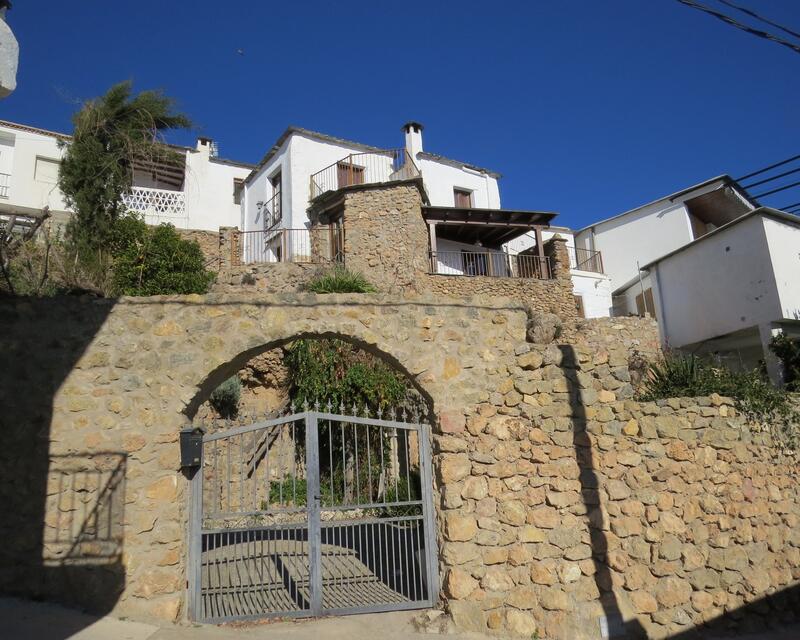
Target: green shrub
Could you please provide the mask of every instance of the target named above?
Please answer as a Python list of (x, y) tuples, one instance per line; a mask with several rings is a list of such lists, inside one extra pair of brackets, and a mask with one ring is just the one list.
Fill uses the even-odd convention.
[(773, 337), (770, 343), (769, 348), (782, 362), (784, 370), (784, 380), (788, 389), (795, 391), (800, 391), (800, 339), (790, 337), (785, 334), (780, 334)]
[(241, 395), (241, 383), (238, 376), (234, 375), (218, 386), (211, 394), (209, 398), (210, 404), (219, 415), (224, 418), (230, 418), (235, 417), (238, 413), (238, 407)]
[(331, 270), (314, 278), (306, 284), (305, 289), (312, 292), (320, 294), (343, 293), (371, 293), (376, 292), (375, 288), (361, 273), (349, 271), (344, 266), (336, 266)]
[(329, 402), (338, 409), (342, 403), (349, 412), (354, 403), (360, 408), (368, 406), (375, 410), (399, 407), (407, 397), (409, 387), (404, 377), (378, 358), (345, 341), (334, 339), (297, 340), (287, 350), (285, 361), (288, 370), (292, 398), (298, 406), (306, 402), (312, 404), (317, 401), (324, 405)]
[(794, 446), (800, 424), (800, 414), (793, 404), (791, 396), (784, 390), (775, 388), (760, 369), (744, 372), (735, 372), (723, 367), (715, 367), (691, 355), (668, 353), (659, 362), (651, 363), (642, 383), (639, 399), (646, 401), (677, 397), (705, 396), (714, 393), (734, 399), (737, 409), (750, 419), (768, 427), (772, 433), (790, 446)]
[(204, 257), (198, 243), (181, 238), (172, 225), (164, 224), (154, 227), (146, 225), (143, 219), (134, 215), (125, 215), (114, 223), (110, 247), (112, 258), (113, 280), (115, 290), (118, 294), (136, 296), (206, 293), (215, 275), (204, 268)]

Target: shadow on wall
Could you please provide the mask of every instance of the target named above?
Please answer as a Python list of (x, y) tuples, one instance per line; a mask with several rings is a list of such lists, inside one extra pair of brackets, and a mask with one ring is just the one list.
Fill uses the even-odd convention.
[[(612, 576), (608, 558), (609, 546), (605, 532), (609, 525), (600, 506), (602, 495), (591, 439), (587, 431), (587, 414), (582, 390), (577, 381), (576, 371), (580, 368), (574, 349), (568, 345), (561, 345), (562, 367), (569, 389), (572, 418), (574, 451), (579, 468), (582, 499), (585, 506), (595, 573), (594, 577), (607, 625), (607, 639), (646, 639), (650, 637), (641, 623), (635, 619), (625, 620), (618, 598), (613, 589)], [(800, 610), (800, 584), (783, 590), (727, 612), (707, 622), (704, 627), (694, 628), (669, 636), (669, 640), (702, 640), (725, 637), (725, 632), (738, 634), (750, 631), (764, 632), (765, 615), (776, 624), (794, 622), (793, 612)], [(793, 631), (778, 631), (777, 639), (800, 638), (800, 627)], [(788, 613), (785, 620), (781, 619), (780, 612)]]
[[(61, 388), (115, 305), (113, 300), (76, 299), (72, 304), (52, 305), (46, 300), (0, 300), (0, 362), (0, 432), (4, 436), (0, 452), (0, 497), (4, 510), (0, 523), (0, 594), (59, 600), (101, 615), (112, 609), (124, 587), (124, 573), (121, 560), (122, 552), (126, 456), (119, 452), (71, 452), (55, 456), (50, 453), (54, 398), (57, 392), (70, 396), (65, 405), (76, 408), (87, 399), (89, 390)], [(93, 449), (92, 437), (101, 427), (84, 418), (76, 418), (67, 413), (57, 417), (85, 435), (85, 450)], [(52, 637), (68, 637), (74, 628)]]
[(601, 507), (601, 498), (600, 485), (593, 455), (593, 447), (587, 431), (587, 415), (582, 392), (575, 375), (579, 365), (573, 346), (562, 344), (559, 348), (562, 358), (561, 366), (566, 378), (568, 387), (572, 419), (573, 443), (576, 461), (580, 470), (579, 478), (582, 498), (585, 508), (595, 571), (594, 578), (599, 594), (607, 626), (607, 637), (636, 639), (648, 637), (644, 628), (638, 620), (625, 621), (616, 596), (612, 588), (612, 578), (607, 556), (608, 550), (608, 540), (604, 532), (606, 525)]
[[(796, 613), (800, 608), (800, 583), (764, 597), (725, 613), (707, 622), (706, 627), (698, 629), (692, 629), (670, 636), (668, 640), (715, 640), (728, 634), (736, 634), (758, 633), (757, 638), (781, 640), (800, 638), (800, 625), (796, 621)], [(789, 614), (783, 620), (780, 612)], [(771, 623), (764, 623), (767, 615)], [(780, 626), (787, 623), (791, 626)]]

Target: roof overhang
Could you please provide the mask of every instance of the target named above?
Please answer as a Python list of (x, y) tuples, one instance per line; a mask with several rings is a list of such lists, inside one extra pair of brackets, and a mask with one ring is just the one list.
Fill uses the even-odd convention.
[(552, 212), (513, 210), (424, 206), (422, 210), (423, 219), (429, 224), (435, 224), (437, 228), (437, 236), (446, 239), (489, 247), (498, 247), (538, 227), (549, 227), (550, 222), (558, 215)]

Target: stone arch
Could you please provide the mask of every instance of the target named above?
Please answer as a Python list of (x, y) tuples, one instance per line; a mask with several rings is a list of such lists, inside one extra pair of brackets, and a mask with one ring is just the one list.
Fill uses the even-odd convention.
[(293, 336), (280, 338), (239, 353), (229, 361), (218, 366), (207, 374), (206, 378), (198, 384), (196, 394), (185, 406), (183, 413), (190, 422), (202, 403), (206, 401), (214, 389), (231, 376), (244, 367), (249, 360), (268, 351), (302, 339), (335, 339), (347, 342), (378, 358), (403, 376), (406, 381), (418, 392), (424, 401), (427, 411), (427, 420), (432, 421), (435, 415), (433, 396), (417, 376), (412, 375), (404, 363), (395, 355), (382, 350), (373, 343), (367, 342), (362, 338), (334, 331), (317, 332), (307, 331)]

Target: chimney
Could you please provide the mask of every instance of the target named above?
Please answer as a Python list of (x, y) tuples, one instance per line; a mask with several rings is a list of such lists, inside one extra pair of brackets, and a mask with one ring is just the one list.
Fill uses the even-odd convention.
[(217, 157), (218, 153), (218, 148), (216, 142), (212, 139), (208, 137), (197, 137), (196, 150), (198, 151), (207, 153), (211, 157)]
[(417, 160), (417, 153), (422, 152), (423, 150), (422, 139), (422, 131), (424, 128), (422, 124), (414, 121), (409, 121), (401, 127), (405, 134), (405, 148), (413, 160)]

